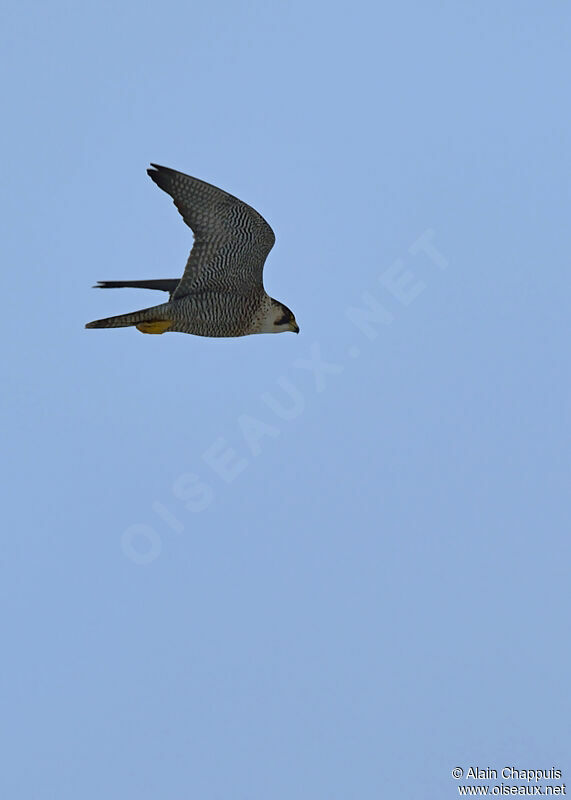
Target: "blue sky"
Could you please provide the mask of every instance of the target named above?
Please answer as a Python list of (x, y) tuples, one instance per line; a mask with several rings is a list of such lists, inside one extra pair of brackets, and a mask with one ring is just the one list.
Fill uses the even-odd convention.
[[(2, 797), (274, 800), (457, 796), (456, 766), (547, 768), (569, 769), (569, 466), (568, 443), (569, 7), (562, 2), (301, 3), (7, 3), (1, 34), (4, 89), (2, 234), (5, 300), (2, 321), (6, 367), (2, 580)], [(215, 341), (182, 335), (142, 336), (135, 330), (84, 330), (86, 321), (149, 306), (164, 296), (136, 290), (92, 291), (96, 280), (177, 277), (193, 240), (169, 200), (144, 174), (150, 161), (180, 169), (224, 188), (261, 210), (278, 237), (265, 269), (265, 288), (295, 312), (302, 334)]]

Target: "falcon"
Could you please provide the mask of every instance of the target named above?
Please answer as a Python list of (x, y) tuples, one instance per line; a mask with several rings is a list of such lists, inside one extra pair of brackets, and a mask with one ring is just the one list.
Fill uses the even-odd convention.
[(110, 328), (134, 326), (143, 333), (156, 334), (179, 332), (209, 337), (236, 337), (260, 333), (300, 332), (292, 310), (265, 293), (262, 274), (265, 261), (275, 241), (275, 236), (270, 226), (256, 210), (225, 191), (173, 169), (151, 164), (148, 174), (158, 187), (171, 196), (184, 221), (194, 233), (194, 242), (182, 277), (178, 279), (115, 281), (99, 281), (96, 288), (113, 288), (126, 287), (162, 290), (169, 293), (169, 301), (142, 310), (90, 322), (85, 328)]

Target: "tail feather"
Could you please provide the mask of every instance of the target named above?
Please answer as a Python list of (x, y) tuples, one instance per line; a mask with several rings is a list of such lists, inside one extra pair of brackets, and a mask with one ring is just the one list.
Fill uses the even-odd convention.
[(142, 322), (155, 321), (169, 319), (168, 310), (169, 304), (165, 303), (158, 306), (155, 306), (130, 313), (97, 320), (88, 323), (84, 326), (89, 329), (94, 328), (111, 328), (135, 326)]
[(156, 279), (154, 280), (141, 280), (119, 281), (98, 281), (98, 283), (94, 288), (142, 288), (166, 291), (172, 294), (181, 279)]

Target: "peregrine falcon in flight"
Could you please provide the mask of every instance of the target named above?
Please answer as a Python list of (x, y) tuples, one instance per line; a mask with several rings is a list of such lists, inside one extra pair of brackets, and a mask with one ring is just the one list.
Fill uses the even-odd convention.
[(259, 333), (300, 332), (294, 316), (285, 305), (268, 296), (264, 290), (262, 275), (264, 263), (275, 241), (275, 236), (270, 226), (256, 210), (228, 193), (207, 183), (172, 169), (152, 164), (147, 173), (160, 188), (171, 196), (184, 221), (194, 232), (194, 243), (181, 279), (134, 280), (128, 281), (99, 281), (97, 288), (131, 287), (163, 290), (169, 292), (169, 301), (143, 310), (90, 322), (85, 328), (108, 328), (134, 326), (143, 333), (160, 334), (170, 331), (210, 337), (235, 337)]

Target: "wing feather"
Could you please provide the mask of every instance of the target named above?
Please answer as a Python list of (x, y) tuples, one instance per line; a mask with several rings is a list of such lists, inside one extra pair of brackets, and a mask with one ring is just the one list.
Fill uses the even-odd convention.
[(275, 236), (270, 226), (257, 211), (230, 194), (205, 182), (172, 169), (153, 164), (146, 172), (160, 188), (171, 196), (184, 221), (193, 231), (195, 239), (184, 273), (172, 296), (173, 301), (193, 292), (217, 289), (243, 292), (263, 291), (262, 273), (265, 261), (275, 241)]

